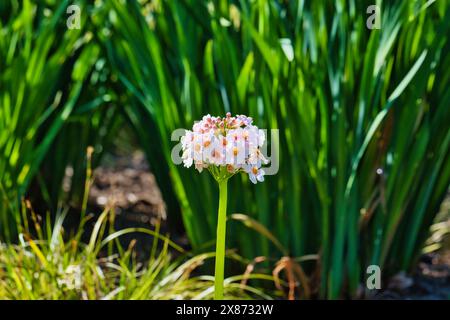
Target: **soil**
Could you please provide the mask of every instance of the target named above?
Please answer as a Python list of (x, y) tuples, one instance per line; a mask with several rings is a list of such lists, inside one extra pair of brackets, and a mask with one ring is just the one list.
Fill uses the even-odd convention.
[[(119, 230), (132, 227), (141, 227), (155, 230), (159, 224), (159, 234), (170, 236), (170, 239), (185, 249), (189, 249), (188, 239), (184, 233), (176, 233), (168, 227), (166, 208), (154, 176), (150, 171), (143, 152), (137, 151), (128, 156), (108, 155), (102, 165), (94, 170), (93, 181), (90, 191), (88, 203), (90, 209), (94, 212), (100, 212), (107, 206), (113, 206), (115, 213), (115, 229)], [(124, 246), (128, 246), (131, 241), (135, 242), (138, 258), (144, 259), (148, 257), (152, 246), (153, 240), (151, 236), (141, 233), (133, 233), (121, 236), (121, 241)]]
[(387, 281), (387, 289), (379, 292), (373, 299), (389, 300), (393, 299), (400, 300), (450, 300), (450, 249), (446, 251), (423, 255), (415, 271), (412, 275), (408, 275), (402, 272), (394, 276)]

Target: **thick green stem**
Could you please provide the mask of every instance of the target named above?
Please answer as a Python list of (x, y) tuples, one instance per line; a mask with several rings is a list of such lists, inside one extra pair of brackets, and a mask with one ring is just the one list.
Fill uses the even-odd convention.
[(224, 179), (219, 182), (219, 199), (218, 220), (217, 224), (216, 247), (215, 274), (215, 289), (214, 300), (222, 300), (223, 298), (224, 267), (225, 261), (225, 249), (226, 227), (227, 194), (227, 179)]

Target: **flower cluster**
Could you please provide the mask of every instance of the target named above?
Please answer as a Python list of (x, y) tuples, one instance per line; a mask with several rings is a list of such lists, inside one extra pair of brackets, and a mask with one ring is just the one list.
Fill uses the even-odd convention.
[(259, 129), (252, 124), (252, 118), (242, 115), (238, 115), (234, 117), (228, 112), (225, 117), (215, 117), (208, 115), (204, 116), (201, 121), (195, 123), (192, 130), (186, 130), (185, 135), (181, 139), (183, 153), (182, 158), (185, 167), (190, 167), (194, 164), (195, 168), (200, 172), (206, 167), (214, 174), (214, 168), (226, 168), (226, 172), (230, 175), (243, 171), (249, 174), (249, 178), (253, 183), (262, 182), (264, 179), (264, 170), (261, 168), (262, 164), (267, 164), (268, 160), (264, 157), (260, 149), (263, 145), (265, 141), (265, 136), (264, 131)]

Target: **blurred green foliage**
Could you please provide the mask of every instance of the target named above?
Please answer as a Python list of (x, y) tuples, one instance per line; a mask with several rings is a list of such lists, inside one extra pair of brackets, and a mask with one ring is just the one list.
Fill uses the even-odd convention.
[[(345, 293), (354, 294), (364, 278), (367, 265), (378, 263), (386, 273), (409, 268), (418, 256), (430, 226), (449, 185), (450, 93), (447, 89), (450, 81), (450, 4), (446, 1), (376, 1), (381, 9), (381, 29), (369, 30), (366, 26), (368, 1), (345, 0), (329, 1), (192, 1), (110, 1), (82, 2), (82, 30), (67, 30), (62, 15), (68, 5), (25, 1), (1, 6), (0, 71), (0, 181), (3, 200), (0, 205), (1, 231), (11, 234), (16, 222), (9, 218), (34, 177), (42, 171), (41, 189), (50, 188), (49, 203), (58, 201), (62, 175), (67, 165), (78, 166), (86, 145), (95, 144), (98, 156), (108, 146), (117, 128), (125, 122), (134, 129), (158, 182), (171, 215), (180, 214), (194, 250), (214, 245), (218, 193), (211, 177), (176, 165), (171, 161), (171, 133), (175, 128), (188, 128), (204, 114), (222, 115), (227, 111), (252, 116), (260, 128), (279, 129), (280, 169), (277, 175), (267, 177), (264, 183), (251, 187), (247, 178), (233, 179), (229, 188), (230, 213), (239, 212), (247, 214), (269, 229), (292, 257), (319, 252), (320, 297), (336, 298)], [(230, 220), (229, 245), (247, 257), (283, 255), (269, 240)]]
[[(66, 11), (69, 1), (56, 4), (56, 2), (10, 1), (9, 3), (3, 2), (0, 24), (2, 35), (0, 42), (1, 69), (0, 80), (0, 155), (0, 190), (3, 200), (0, 204), (1, 235), (8, 238), (14, 235), (17, 221), (18, 204), (29, 188), (33, 180), (42, 198), (55, 209), (59, 202), (63, 198), (61, 184), (68, 165), (73, 169), (74, 190), (75, 198), (81, 198), (84, 182), (84, 158), (87, 145), (108, 145), (108, 141), (114, 137), (114, 128), (118, 126), (117, 113), (105, 103), (112, 100), (113, 84), (105, 86), (109, 79), (101, 47), (95, 39), (94, 34), (89, 28), (86, 15), (81, 16), (83, 29), (66, 30)], [(100, 154), (103, 148), (97, 148)]]

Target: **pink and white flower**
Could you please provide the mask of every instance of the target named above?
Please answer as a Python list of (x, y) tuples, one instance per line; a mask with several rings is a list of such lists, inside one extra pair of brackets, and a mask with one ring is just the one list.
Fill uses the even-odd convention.
[[(265, 132), (252, 124), (253, 119), (243, 115), (232, 116), (228, 112), (226, 117), (215, 117), (208, 114), (202, 118), (202, 120), (194, 124), (192, 130), (186, 130), (185, 135), (181, 138), (182, 150), (183, 151), (182, 158), (185, 167), (191, 167), (193, 163), (196, 169), (200, 172), (205, 168), (211, 169), (211, 166), (219, 167), (225, 167), (226, 171), (231, 175), (240, 171), (245, 172), (249, 175), (250, 180), (254, 183), (260, 182), (264, 180), (264, 171), (261, 166), (268, 163), (260, 148), (265, 144)], [(215, 170), (209, 170), (214, 174)]]

